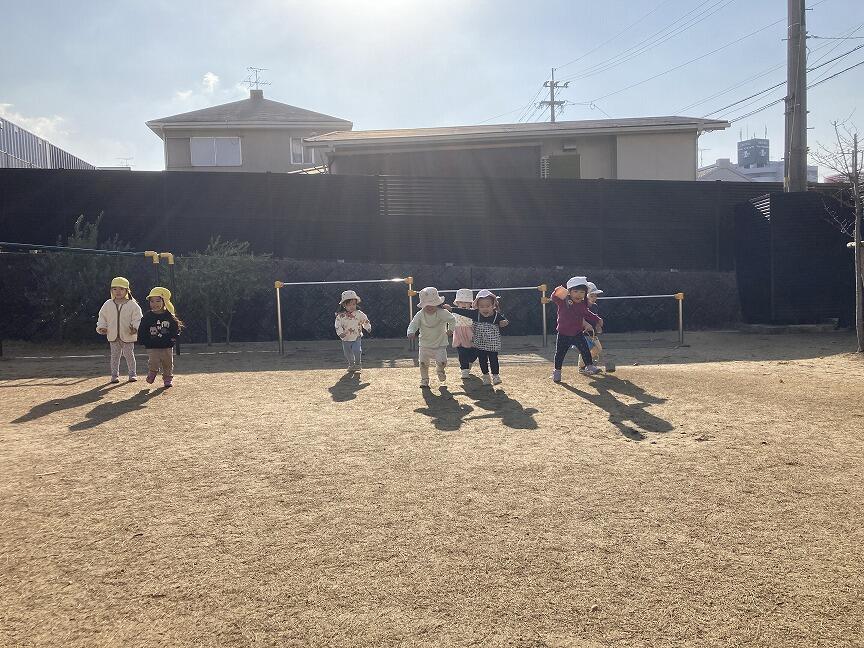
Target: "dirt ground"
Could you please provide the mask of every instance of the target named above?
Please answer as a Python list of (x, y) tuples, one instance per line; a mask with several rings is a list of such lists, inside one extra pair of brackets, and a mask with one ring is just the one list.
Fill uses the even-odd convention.
[(200, 647), (274, 646), (761, 647), (864, 646), (864, 364), (848, 334), (758, 336), (728, 332), (690, 334), (687, 349), (647, 335), (605, 336), (618, 372), (594, 378), (579, 377), (569, 357), (562, 385), (550, 382), (550, 352), (535, 338), (505, 338), (501, 385), (492, 389), (475, 377), (463, 382), (451, 358), (448, 387), (421, 392), (413, 356), (402, 341), (366, 340), (366, 368), (359, 379), (345, 377), (337, 343), (290, 343), (283, 358), (269, 345), (183, 348), (173, 390), (137, 384), (107, 385), (105, 350), (6, 345), (0, 379), (0, 646), (143, 646)]

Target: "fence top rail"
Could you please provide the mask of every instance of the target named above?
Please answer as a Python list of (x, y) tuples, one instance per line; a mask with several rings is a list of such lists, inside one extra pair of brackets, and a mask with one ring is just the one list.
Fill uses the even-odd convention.
[[(490, 288), (486, 289), (494, 293), (495, 292), (519, 290), (532, 290), (536, 291), (541, 289), (536, 285), (535, 286), (517, 287)], [(457, 290), (450, 289), (448, 290), (439, 290), (438, 292), (441, 294), (455, 294)], [(483, 289), (475, 288), (471, 291), (478, 291)]]
[(287, 286), (320, 285), (342, 284), (345, 285), (365, 283), (387, 283), (396, 282), (405, 283), (408, 278), (392, 278), (390, 279), (354, 280), (336, 281), (322, 281), (300, 282), (276, 282), (276, 287), (279, 288)]
[(650, 295), (615, 296), (611, 296), (605, 297), (604, 296), (598, 297), (598, 300), (610, 300), (633, 299), (641, 299), (664, 298), (674, 298), (678, 299), (681, 292), (676, 294)]
[(6, 248), (16, 250), (63, 252), (81, 254), (92, 254), (114, 256), (144, 256), (145, 252), (130, 251), (110, 250), (92, 249), (71, 247), (16, 243), (8, 242), (0, 242), (0, 250)]

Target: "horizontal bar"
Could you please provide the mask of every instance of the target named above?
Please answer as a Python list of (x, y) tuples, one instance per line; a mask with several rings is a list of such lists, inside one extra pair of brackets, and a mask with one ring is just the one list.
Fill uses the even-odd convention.
[(83, 254), (93, 254), (115, 256), (143, 256), (144, 252), (105, 250), (55, 246), (4, 242), (0, 242), (0, 248), (6, 248), (22, 250), (45, 251), (53, 251)]
[(643, 299), (666, 298), (676, 298), (676, 294), (671, 294), (667, 295), (642, 295), (624, 296), (620, 296), (598, 297), (598, 300), (612, 300), (635, 299)]
[(405, 282), (405, 278), (394, 278), (390, 279), (371, 280), (335, 281), (325, 281), (303, 282), (283, 282), (281, 287), (288, 286), (315, 285), (344, 284), (374, 283), (395, 282)]
[[(525, 290), (538, 290), (538, 286), (531, 286), (527, 287), (513, 287), (497, 288), (493, 288), (485, 289), (493, 292), (500, 291)], [(456, 293), (458, 290), (439, 290), (438, 293)], [(470, 289), (475, 292), (484, 289)]]

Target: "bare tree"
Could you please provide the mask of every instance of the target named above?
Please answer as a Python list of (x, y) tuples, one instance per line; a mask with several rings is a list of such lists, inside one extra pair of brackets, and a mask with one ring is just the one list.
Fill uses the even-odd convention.
[[(853, 241), (848, 245), (854, 249), (856, 303), (856, 328), (859, 353), (864, 353), (864, 295), (861, 290), (864, 283), (864, 245), (862, 241), (862, 190), (861, 181), (864, 176), (864, 155), (859, 154), (858, 137), (846, 123), (833, 122), (837, 142), (834, 147), (820, 146), (812, 155), (818, 163), (834, 171), (843, 178), (845, 187), (838, 189), (838, 198), (840, 202), (854, 209)], [(826, 209), (832, 218), (844, 232), (848, 234), (848, 223), (843, 222), (843, 218)]]

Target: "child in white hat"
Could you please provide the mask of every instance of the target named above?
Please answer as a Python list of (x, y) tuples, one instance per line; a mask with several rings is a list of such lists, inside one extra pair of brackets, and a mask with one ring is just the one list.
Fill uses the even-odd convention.
[[(455, 325), (453, 329), (452, 346), (456, 349), (458, 354), (462, 378), (468, 378), (470, 374), (470, 366), (477, 358), (477, 352), (473, 344), (473, 320), (465, 316), (455, 314)], [(454, 304), (457, 308), (471, 309), (474, 299), (472, 289), (459, 289), (456, 293)]]
[[(595, 332), (593, 328), (585, 323), (584, 328), (594, 366), (598, 365), (603, 348), (598, 335)], [(589, 281), (586, 285), (588, 291), (586, 297), (587, 302), (591, 311), (597, 314), (596, 308), (597, 300), (605, 292), (598, 288), (595, 283)], [(584, 360), (580, 354), (578, 363), (578, 367), (581, 371), (586, 366)]]
[(447, 362), (448, 329), (452, 329), (455, 325), (455, 317), (447, 310), (441, 307), (444, 301), (435, 287), (426, 287), (418, 293), (420, 309), (409, 324), (406, 335), (410, 338), (419, 333), (418, 358), (421, 377), (421, 388), (429, 388), (429, 364), (435, 362), (437, 369), (437, 376), (441, 384), (446, 383), (446, 374), (445, 369)]
[(98, 315), (96, 329), (97, 333), (107, 336), (111, 349), (110, 368), (111, 374), (110, 383), (119, 383), (119, 373), (121, 356), (126, 359), (128, 374), (128, 382), (135, 382), (137, 378), (137, 367), (133, 349), (138, 338), (138, 330), (143, 314), (138, 302), (132, 298), (129, 280), (123, 277), (116, 277), (111, 281), (110, 290), (111, 296), (101, 307)]
[[(557, 286), (550, 297), (557, 307), (557, 339), (552, 378), (554, 382), (560, 382), (564, 358), (572, 346), (577, 347), (586, 366), (579, 371), (586, 375), (595, 375), (601, 371), (593, 362), (585, 332), (587, 330), (602, 332), (603, 320), (590, 310), (586, 297), (588, 290), (588, 279), (583, 276), (570, 277), (565, 286)], [(585, 326), (586, 321), (589, 326)]]
[[(501, 383), (498, 355), (501, 348), (501, 337), (500, 328), (507, 326), (509, 322), (499, 309), (498, 298), (490, 291), (485, 289), (478, 292), (472, 308), (466, 308), (454, 307), (449, 309), (456, 315), (469, 318), (473, 325), (473, 342), (480, 365), (483, 383), (488, 385)], [(492, 375), (490, 379), (490, 366)]]
[(336, 332), (342, 343), (343, 352), (348, 364), (347, 370), (350, 374), (361, 372), (362, 352), (362, 343), (363, 331), (371, 332), (371, 323), (365, 313), (357, 308), (361, 300), (355, 291), (351, 290), (342, 291), (339, 310), (336, 314), (335, 325)]

